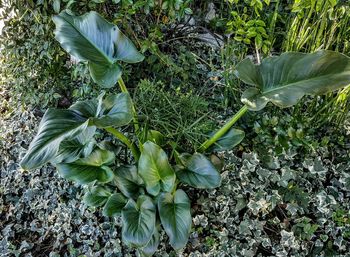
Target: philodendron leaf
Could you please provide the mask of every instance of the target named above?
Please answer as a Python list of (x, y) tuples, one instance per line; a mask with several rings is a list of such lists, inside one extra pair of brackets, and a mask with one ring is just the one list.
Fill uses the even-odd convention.
[(86, 156), (90, 155), (96, 142), (93, 138), (96, 130), (96, 126), (92, 126), (87, 128), (75, 137), (76, 138), (63, 140), (60, 144), (58, 153), (57, 154), (52, 162), (56, 163), (63, 162), (68, 163), (73, 162), (80, 158), (86, 157)]
[(242, 96), (242, 102), (247, 105), (250, 110), (257, 111), (263, 109), (269, 101), (280, 107), (289, 107), (295, 104), (305, 95), (316, 95), (323, 94), (340, 88), (350, 84), (350, 58), (340, 53), (323, 50), (311, 54), (297, 53), (292, 52), (284, 53), (278, 57), (272, 57), (264, 59), (260, 65), (254, 65), (251, 60), (247, 59), (238, 64), (235, 72), (236, 76), (247, 84), (255, 86), (255, 88), (250, 88), (245, 91)]
[(95, 82), (104, 87), (112, 87), (120, 77), (122, 72), (120, 67), (116, 61), (122, 61), (130, 63), (134, 63), (142, 61), (144, 57), (137, 50), (132, 42), (121, 32), (117, 26), (108, 22), (97, 13), (93, 11), (81, 16), (73, 16), (64, 11), (52, 18), (56, 25), (55, 36), (65, 50), (79, 60), (87, 62), (89, 66), (90, 73)]
[(103, 210), (103, 214), (106, 216), (111, 217), (118, 215), (120, 215), (122, 210), (125, 206), (127, 202), (127, 199), (120, 193), (115, 193), (109, 197), (105, 205)]
[(146, 185), (147, 192), (154, 196), (158, 195), (161, 189), (162, 190), (167, 192), (171, 191), (174, 185), (176, 177), (174, 171), (170, 165), (166, 153), (157, 145), (149, 141), (143, 144), (143, 149), (138, 163), (139, 173)]
[(203, 189), (209, 189), (218, 187), (221, 183), (221, 176), (213, 164), (203, 155), (199, 153), (196, 153), (187, 159), (183, 161), (185, 167), (179, 169), (176, 173), (177, 176), (180, 181), (185, 183), (193, 187)]
[(216, 141), (214, 145), (213, 145), (207, 150), (210, 151), (218, 151), (231, 150), (243, 140), (245, 136), (245, 132), (239, 129), (231, 128), (228, 132), (223, 135), (220, 139)]
[(102, 206), (107, 201), (111, 194), (111, 192), (104, 187), (102, 186), (96, 186), (92, 188), (92, 189), (85, 193), (83, 200), (86, 205), (95, 207)]
[(80, 115), (76, 111), (70, 110), (48, 109), (45, 113), (40, 123), (38, 132), (31, 143), (27, 152), (20, 164), (22, 168), (27, 170), (39, 167), (51, 160), (58, 152), (60, 144), (64, 139), (73, 137), (87, 128), (88, 124), (88, 120)]
[(141, 178), (138, 174), (137, 172), (137, 168), (134, 166), (122, 166), (115, 169), (114, 172), (115, 177), (114, 182), (118, 188), (126, 197), (133, 198), (137, 198), (143, 190), (141, 184), (142, 186), (143, 182)]
[(93, 119), (93, 123), (97, 126), (102, 128), (112, 126), (122, 126), (128, 124), (132, 120), (133, 116), (132, 105), (132, 101), (128, 93), (121, 93), (117, 95), (112, 95), (108, 97), (103, 101), (102, 105), (102, 109), (98, 117)]
[(80, 184), (86, 184), (92, 182), (96, 180), (102, 183), (108, 182), (112, 180), (114, 176), (113, 171), (109, 167), (104, 165), (113, 162), (115, 157), (113, 153), (105, 150), (98, 149), (91, 153), (88, 157), (86, 157), (78, 160), (72, 163), (62, 163), (56, 164), (57, 169), (61, 176), (65, 178), (76, 182)]
[(78, 112), (82, 116), (90, 119), (90, 125), (94, 125), (100, 128), (115, 126), (119, 127), (120, 126), (127, 125), (131, 121), (133, 116), (132, 111), (132, 101), (128, 93), (122, 93), (115, 95), (111, 95), (102, 100), (103, 95), (100, 95), (98, 99), (94, 99), (90, 100), (80, 101), (71, 106), (70, 109)]
[(156, 251), (159, 245), (160, 239), (159, 233), (157, 228), (156, 227), (150, 241), (147, 244), (147, 245), (141, 248), (140, 251), (141, 256), (147, 257), (151, 257)]
[(170, 243), (174, 249), (178, 250), (184, 247), (188, 240), (191, 228), (192, 220), (190, 210), (190, 201), (184, 190), (178, 189), (174, 195), (170, 193), (162, 193), (158, 200), (158, 208), (161, 221), (163, 227), (170, 239)]
[(154, 204), (151, 198), (145, 195), (143, 195), (138, 198), (137, 202), (130, 198), (125, 207), (124, 207), (122, 211), (122, 218), (123, 222), (122, 235), (124, 241), (135, 246), (141, 247), (146, 245), (150, 241), (155, 229), (156, 215), (156, 209)]

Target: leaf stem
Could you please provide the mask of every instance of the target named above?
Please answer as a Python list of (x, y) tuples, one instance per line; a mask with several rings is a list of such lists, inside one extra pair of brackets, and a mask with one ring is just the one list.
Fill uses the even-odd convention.
[(133, 155), (136, 160), (137, 162), (140, 156), (139, 150), (137, 149), (136, 145), (131, 142), (126, 136), (119, 131), (112, 127), (108, 127), (104, 129), (106, 130), (106, 131), (112, 134), (122, 142), (131, 150)]
[(199, 152), (203, 152), (207, 149), (224, 135), (225, 135), (234, 124), (247, 112), (248, 108), (245, 104), (226, 124), (222, 127), (210, 138), (203, 143), (198, 150)]
[[(133, 120), (136, 134), (139, 130), (139, 125), (137, 115), (137, 113), (134, 105), (132, 101)], [(118, 81), (118, 83), (122, 92), (127, 93), (129, 94), (128, 89), (126, 87), (124, 82), (122, 78), (120, 77)]]

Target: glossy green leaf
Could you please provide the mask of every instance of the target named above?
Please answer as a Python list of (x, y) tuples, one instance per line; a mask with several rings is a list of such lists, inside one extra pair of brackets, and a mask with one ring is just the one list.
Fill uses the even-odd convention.
[(218, 187), (221, 183), (221, 176), (213, 164), (203, 155), (199, 153), (195, 153), (190, 157), (183, 162), (185, 167), (177, 171), (176, 174), (178, 178), (181, 182), (185, 183), (193, 187), (203, 189), (207, 188), (209, 189)]
[(154, 204), (151, 198), (145, 195), (141, 195), (136, 202), (130, 198), (126, 205), (122, 211), (122, 218), (123, 222), (122, 235), (123, 240), (128, 243), (139, 247), (144, 246), (150, 241), (155, 229), (156, 215), (156, 209)]
[(88, 205), (89, 206), (96, 207), (101, 206), (107, 201), (111, 194), (111, 192), (104, 187), (100, 186), (95, 186), (90, 190), (86, 192), (83, 198), (84, 203)]
[(27, 152), (20, 164), (22, 168), (27, 170), (39, 167), (51, 160), (58, 152), (60, 143), (67, 138), (73, 137), (87, 128), (88, 124), (87, 119), (81, 116), (75, 111), (69, 110), (48, 109), (45, 113), (40, 123), (37, 135), (36, 135), (31, 143)]
[(132, 101), (128, 93), (121, 93), (117, 95), (112, 95), (108, 97), (103, 101), (102, 108), (98, 117), (93, 119), (93, 123), (97, 126), (102, 128), (112, 126), (120, 126), (127, 125), (132, 120), (133, 116), (132, 105)]
[(176, 177), (174, 172), (172, 168), (169, 163), (168, 158), (165, 152), (157, 145), (149, 141), (143, 144), (143, 149), (138, 163), (139, 173), (143, 179), (146, 185), (146, 188), (148, 193), (155, 196), (159, 194), (160, 190), (166, 191), (167, 192), (171, 191), (174, 185)]
[(59, 150), (55, 158), (52, 162), (56, 163), (63, 162), (68, 163), (73, 162), (80, 158), (86, 157), (91, 154), (92, 151), (95, 144), (95, 140), (93, 138), (97, 127), (92, 126), (87, 128), (79, 134), (73, 139), (68, 139), (64, 140), (60, 143)]
[(100, 182), (104, 183), (108, 182), (112, 180), (114, 176), (113, 171), (108, 167), (103, 165), (112, 163), (114, 161), (115, 157), (114, 153), (106, 150), (97, 149), (93, 152), (87, 157), (79, 159), (72, 163), (61, 163), (56, 165), (57, 169), (61, 176), (65, 178), (76, 182), (80, 184), (86, 184), (92, 182), (96, 180)]
[(272, 57), (264, 59), (260, 65), (254, 65), (251, 60), (247, 59), (238, 64), (235, 74), (247, 84), (255, 86), (255, 88), (251, 88), (244, 92), (242, 96), (242, 102), (248, 106), (250, 110), (258, 111), (264, 108), (269, 101), (280, 107), (289, 107), (295, 104), (305, 95), (317, 95), (326, 93), (341, 88), (350, 84), (350, 58), (340, 53), (323, 50), (311, 54), (297, 53), (290, 52), (284, 53), (278, 57)]
[(109, 197), (105, 205), (103, 210), (103, 214), (106, 216), (111, 217), (118, 215), (120, 215), (122, 210), (125, 206), (127, 202), (127, 199), (120, 193), (115, 193)]
[(96, 150), (92, 152), (89, 156), (80, 159), (75, 162), (76, 164), (92, 166), (100, 166), (110, 164), (115, 160), (115, 156), (113, 152), (107, 150), (97, 149)]
[(141, 256), (147, 257), (151, 257), (156, 251), (159, 245), (160, 241), (160, 237), (159, 232), (157, 228), (156, 227), (150, 241), (147, 244), (147, 245), (141, 248), (140, 251)]
[(207, 150), (210, 152), (214, 151), (218, 151), (231, 150), (243, 140), (245, 136), (245, 132), (239, 129), (231, 128), (227, 133), (218, 140), (216, 141), (214, 145), (213, 145)]
[(72, 163), (61, 163), (56, 165), (57, 170), (62, 177), (76, 182), (79, 184), (86, 184), (92, 182), (96, 180), (103, 183), (110, 182), (113, 178), (113, 171), (109, 167), (105, 166), (91, 166), (78, 164), (74, 162)]
[(142, 61), (144, 57), (137, 50), (132, 42), (121, 32), (117, 26), (108, 22), (97, 13), (93, 11), (81, 16), (73, 16), (64, 11), (53, 17), (56, 27), (55, 33), (56, 38), (64, 49), (73, 56), (81, 61), (87, 61), (91, 75), (95, 82), (105, 87), (113, 87), (121, 75), (121, 69), (117, 62), (118, 61), (133, 63)]
[(190, 201), (184, 190), (178, 189), (173, 196), (171, 193), (162, 193), (158, 200), (158, 205), (159, 213), (161, 221), (163, 227), (170, 239), (170, 243), (174, 249), (178, 250), (185, 247), (189, 237), (191, 226), (192, 220), (190, 210)]
[(143, 182), (141, 178), (138, 174), (137, 172), (137, 168), (134, 166), (123, 166), (116, 168), (114, 171), (115, 178), (114, 182), (118, 188), (126, 197), (133, 198), (137, 198), (143, 190), (142, 186)]

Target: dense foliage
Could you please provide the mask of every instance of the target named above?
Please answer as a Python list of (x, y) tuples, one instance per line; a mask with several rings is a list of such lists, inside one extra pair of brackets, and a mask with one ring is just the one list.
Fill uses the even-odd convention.
[[(338, 134), (348, 115), (349, 101), (350, 62), (347, 56), (348, 42), (341, 40), (349, 32), (343, 27), (349, 19), (338, 20), (338, 15), (347, 15), (350, 7), (342, 1), (300, 1), (284, 4), (279, 1), (229, 1), (225, 3), (198, 3), (194, 1), (29, 1), (24, 5), (12, 0), (1, 3), (6, 7), (4, 35), (0, 43), (4, 53), (1, 57), (5, 100), (1, 112), (9, 115), (17, 111), (10, 104), (13, 99), (21, 99), (23, 104), (40, 105), (42, 111), (46, 105), (57, 107), (47, 109), (42, 119), (37, 133), (20, 163), (24, 170), (36, 169), (51, 161), (61, 176), (82, 185), (85, 192), (84, 203), (92, 207), (100, 207), (105, 216), (122, 218), (122, 242), (137, 249), (141, 255), (150, 256), (154, 254), (166, 234), (170, 245), (177, 251), (182, 251), (193, 232), (192, 224), (202, 224), (197, 217), (191, 219), (191, 213), (195, 212), (193, 194), (202, 195), (199, 191), (188, 188), (205, 189), (217, 188), (227, 177), (220, 174), (223, 163), (217, 156), (218, 152), (231, 150), (247, 136), (248, 141), (235, 150), (236, 154), (252, 149), (258, 153), (264, 168), (253, 169), (259, 162), (254, 154), (242, 156), (247, 161), (241, 166), (253, 173), (245, 175), (253, 182), (271, 180), (272, 193), (271, 198), (262, 199), (260, 193), (238, 197), (235, 209), (239, 217), (247, 208), (256, 216), (264, 207), (274, 216), (278, 207), (284, 215), (303, 215), (281, 230), (281, 244), (294, 244), (295, 237), (304, 242), (317, 242), (313, 254), (321, 253), (326, 255), (345, 252), (341, 242), (320, 233), (318, 215), (307, 215), (309, 196), (303, 189), (304, 181), (298, 180), (294, 172), (281, 166), (280, 158), (295, 158), (290, 149), (299, 148), (301, 154), (314, 153), (329, 143), (331, 139), (324, 136), (321, 143), (311, 139), (317, 130), (328, 124), (339, 124), (334, 129)], [(347, 211), (341, 208), (330, 214), (337, 226), (344, 227), (341, 238), (348, 239)], [(303, 161), (303, 166), (313, 174), (325, 173), (319, 159)], [(251, 113), (238, 124), (240, 128), (232, 127), (247, 111), (259, 111), (264, 108), (275, 116), (271, 119)], [(239, 101), (245, 105), (222, 126), (223, 119), (232, 114), (230, 108), (236, 109)], [(342, 155), (338, 160), (345, 173), (349, 157)], [(251, 229), (251, 225), (242, 220), (238, 235)], [(264, 241), (256, 253), (265, 254), (269, 251), (269, 244)], [(295, 106), (289, 116), (288, 111), (274, 109), (269, 103), (282, 107)], [(295, 50), (314, 53), (283, 53), (278, 57), (274, 51)], [(17, 33), (23, 27), (28, 28), (22, 40), (18, 40)], [(282, 169), (281, 177), (272, 176), (269, 172)], [(31, 41), (27, 41), (31, 31), (40, 31)], [(316, 194), (325, 201), (329, 198), (324, 191)], [(311, 119), (314, 123), (313, 129), (304, 127)], [(316, 27), (317, 34), (307, 33), (312, 26)], [(245, 183), (243, 177), (236, 177), (237, 183)], [(327, 94), (312, 99), (304, 96)], [(235, 164), (235, 160), (230, 160), (225, 169)], [(122, 93), (115, 93), (117, 82)], [(339, 135), (339, 146), (346, 146)], [(255, 55), (240, 62), (248, 54)], [(327, 35), (327, 28), (332, 29), (332, 34)], [(296, 38), (294, 32), (306, 38)], [(270, 241), (275, 236), (267, 233)], [(343, 89), (337, 93), (329, 93), (338, 89)], [(298, 103), (302, 97), (306, 103)], [(286, 34), (280, 32), (288, 27)], [(334, 49), (343, 54), (327, 50)]]

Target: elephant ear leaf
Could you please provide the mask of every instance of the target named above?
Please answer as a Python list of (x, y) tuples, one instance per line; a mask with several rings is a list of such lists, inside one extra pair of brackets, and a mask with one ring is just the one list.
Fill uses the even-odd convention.
[(199, 153), (195, 153), (195, 154), (186, 159), (187, 158), (183, 158), (183, 162), (185, 167), (178, 170), (176, 174), (180, 181), (185, 183), (193, 187), (203, 189), (211, 189), (220, 186), (221, 182), (221, 176), (213, 164), (203, 155)]
[(145, 246), (151, 239), (155, 229), (156, 215), (156, 209), (154, 204), (151, 198), (145, 195), (141, 195), (136, 202), (130, 198), (125, 207), (123, 208), (122, 213), (123, 226), (122, 231), (123, 240), (128, 243), (140, 247)]
[(65, 10), (52, 18), (56, 25), (55, 36), (65, 50), (80, 61), (88, 62), (90, 73), (95, 82), (104, 87), (112, 87), (120, 77), (122, 72), (120, 67), (116, 61), (122, 61), (130, 63), (134, 63), (142, 61), (144, 57), (137, 50), (132, 42), (120, 31), (118, 27), (113, 24), (108, 22), (97, 13), (93, 11), (81, 16), (75, 16), (68, 14)]
[(260, 65), (255, 65), (248, 59), (242, 61), (237, 67), (235, 73), (237, 77), (247, 84), (255, 86), (246, 90), (243, 94), (241, 99), (243, 103), (247, 105), (250, 110), (257, 111), (263, 109), (269, 101), (280, 107), (289, 107), (296, 104), (304, 95), (320, 95), (341, 88), (350, 84), (350, 58), (340, 53), (324, 50), (309, 54), (288, 52), (278, 57), (265, 58)]
[(56, 164), (57, 169), (61, 176), (65, 178), (76, 182), (80, 184), (86, 184), (92, 182), (96, 180), (102, 183), (108, 182), (112, 180), (114, 176), (113, 172), (107, 165), (114, 161), (114, 153), (106, 150), (97, 149), (88, 156), (84, 158), (78, 159), (77, 161), (70, 163), (62, 163)]
[(170, 193), (162, 193), (158, 200), (158, 206), (160, 218), (163, 227), (169, 237), (171, 246), (176, 250), (183, 248), (186, 244), (188, 240), (191, 228), (192, 220), (190, 210), (190, 202), (188, 197), (183, 190), (179, 189), (175, 193), (174, 195)]
[[(218, 151), (231, 150), (243, 140), (245, 136), (245, 132), (239, 129), (233, 128), (232, 128), (227, 132), (212, 145), (208, 150), (209, 152)], [(213, 132), (212, 136), (214, 134)]]
[(45, 113), (40, 123), (38, 132), (37, 134), (31, 143), (27, 152), (20, 164), (22, 168), (27, 170), (39, 167), (51, 160), (57, 154), (61, 142), (67, 138), (73, 137), (86, 129), (88, 125), (88, 120), (72, 110), (68, 110), (48, 109)]
[(139, 173), (145, 183), (147, 192), (154, 196), (158, 195), (161, 189), (162, 190), (167, 192), (171, 191), (174, 186), (176, 176), (173, 169), (169, 163), (168, 158), (165, 152), (162, 148), (148, 140), (143, 146), (143, 148), (138, 164), (139, 169)]

